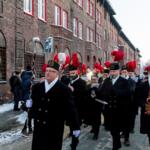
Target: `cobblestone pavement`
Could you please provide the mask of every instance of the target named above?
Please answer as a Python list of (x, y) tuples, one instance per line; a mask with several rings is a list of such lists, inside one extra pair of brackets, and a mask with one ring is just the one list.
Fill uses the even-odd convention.
[[(103, 125), (100, 130), (100, 132), (99, 139), (95, 141), (95, 140), (92, 139), (92, 135), (90, 132), (91, 128), (89, 127), (83, 128), (80, 137), (80, 142), (78, 146), (77, 150), (111, 150), (112, 148), (112, 140), (110, 134), (104, 130)], [(17, 138), (14, 138), (14, 140), (10, 142), (2, 143), (0, 143), (0, 150), (29, 150), (31, 149), (31, 145), (32, 135), (31, 135), (28, 137), (23, 137), (20, 132), (21, 132), (22, 126), (19, 125), (17, 128), (15, 123), (15, 127), (9, 131), (6, 131), (10, 134), (14, 132), (18, 133), (17, 134)], [(125, 147), (123, 144), (123, 139), (122, 142), (122, 148), (119, 150), (150, 150), (150, 148), (148, 145), (148, 140), (146, 135), (141, 135), (139, 132), (139, 117), (138, 117), (136, 122), (135, 133), (133, 134), (131, 134), (131, 146), (129, 147)], [(65, 138), (63, 144), (63, 150), (70, 150), (70, 138)], [(64, 137), (66, 137), (68, 133), (68, 128), (66, 128)], [(4, 133), (2, 132), (6, 132), (0, 130), (0, 135)], [(10, 112), (8, 115), (10, 114), (13, 115)], [(13, 122), (14, 124), (14, 119)], [(1, 126), (2, 128), (2, 123)]]

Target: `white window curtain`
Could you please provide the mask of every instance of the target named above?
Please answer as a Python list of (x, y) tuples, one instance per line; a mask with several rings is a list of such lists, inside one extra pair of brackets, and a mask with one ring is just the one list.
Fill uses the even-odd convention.
[(24, 11), (28, 13), (32, 13), (32, 0), (24, 0)]
[(84, 7), (82, 6), (83, 4), (83, 0), (78, 0), (78, 4), (80, 7)]
[(61, 25), (61, 8), (57, 6), (55, 6), (55, 25)]
[(74, 36), (77, 36), (77, 19), (75, 18), (73, 18), (73, 32)]
[(38, 17), (41, 19), (45, 20), (45, 10), (46, 12), (45, 7), (46, 3), (45, 5), (45, 0), (38, 0)]
[(67, 28), (68, 20), (68, 13), (65, 11), (63, 11), (63, 27), (66, 28)]
[(88, 26), (87, 28), (87, 41), (89, 41), (90, 37), (89, 39), (90, 35), (90, 30)]
[(82, 39), (83, 38), (83, 34), (82, 36), (83, 32), (83, 25), (80, 21), (79, 24), (79, 38)]

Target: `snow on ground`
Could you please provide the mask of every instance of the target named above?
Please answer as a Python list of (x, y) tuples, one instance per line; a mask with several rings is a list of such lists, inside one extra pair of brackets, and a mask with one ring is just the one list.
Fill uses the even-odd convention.
[(24, 112), (14, 117), (18, 120), (16, 121), (20, 123), (20, 124), (24, 124), (27, 117), (27, 114), (28, 113)]
[(18, 130), (4, 132), (0, 133), (0, 144), (4, 144), (13, 143), (11, 142), (15, 141), (21, 137), (22, 137), (21, 132), (21, 130), (20, 129), (16, 129)]
[(6, 104), (0, 105), (0, 113), (3, 113), (7, 111), (13, 110), (13, 108), (14, 104), (12, 103), (8, 103)]

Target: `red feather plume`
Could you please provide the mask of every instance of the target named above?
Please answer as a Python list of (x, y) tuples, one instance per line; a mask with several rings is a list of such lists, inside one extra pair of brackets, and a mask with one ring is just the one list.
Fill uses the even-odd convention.
[(80, 64), (77, 53), (73, 53), (72, 58), (72, 65), (75, 67), (79, 67)]
[(43, 64), (42, 67), (42, 72), (45, 73), (46, 71), (47, 64)]
[(54, 61), (58, 63), (59, 62), (58, 55), (59, 54), (55, 54), (54, 57)]
[(146, 71), (150, 71), (150, 65), (148, 66), (146, 66), (144, 70)]
[(109, 61), (107, 61), (103, 64), (108, 68), (110, 68), (111, 62)]
[(103, 70), (103, 68), (100, 63), (96, 62), (94, 65), (94, 69), (97, 73), (101, 73)]
[(128, 71), (134, 71), (136, 67), (136, 61), (130, 61), (127, 63), (127, 67)]

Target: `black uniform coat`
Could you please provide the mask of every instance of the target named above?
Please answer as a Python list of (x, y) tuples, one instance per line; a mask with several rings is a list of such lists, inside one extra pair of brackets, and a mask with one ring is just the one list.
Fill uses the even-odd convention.
[(128, 115), (129, 117), (128, 110), (128, 106), (129, 102), (128, 97), (130, 95), (130, 91), (128, 81), (125, 79), (121, 77), (119, 77), (115, 83), (116, 84), (112, 85), (112, 82), (110, 78), (105, 79), (105, 80), (103, 84), (100, 91), (101, 95), (101, 99), (107, 101), (108, 103), (108, 104), (105, 108), (109, 117), (108, 126), (108, 127), (111, 131), (115, 131), (117, 130), (122, 131), (128, 124)]
[(104, 104), (102, 104), (94, 99), (98, 98), (98, 87), (89, 87), (91, 88), (87, 89), (87, 95), (86, 104), (87, 108), (86, 113), (87, 114), (86, 117), (85, 123), (87, 123), (89, 125), (97, 124), (100, 125), (101, 123), (101, 113), (103, 105)]
[(70, 85), (74, 88), (73, 94), (75, 103), (75, 105), (76, 105), (79, 116), (79, 117), (80, 125), (82, 121), (80, 120), (84, 119), (86, 110), (86, 101), (85, 103), (86, 99), (86, 90), (87, 90), (86, 86), (86, 82), (80, 78), (78, 79)]
[(57, 81), (55, 85), (46, 93), (45, 92), (45, 85), (43, 81), (43, 83), (39, 83), (33, 86), (32, 96), (33, 102), (33, 106), (31, 110), (32, 111), (32, 115), (34, 119), (34, 129), (32, 145), (32, 150), (60, 150), (62, 149), (62, 145), (64, 126), (64, 121), (68, 119), (71, 123), (73, 130), (75, 130), (79, 129), (79, 125), (76, 110), (73, 103), (72, 98), (71, 92), (69, 88), (59, 81)]
[(137, 96), (138, 94), (137, 98), (139, 99), (139, 103), (141, 107), (141, 123), (140, 121), (141, 125), (140, 128), (140, 132), (144, 134), (150, 134), (150, 115), (146, 115), (145, 112), (145, 107), (146, 101), (148, 97), (148, 95), (150, 88), (148, 81), (141, 83), (137, 89)]

